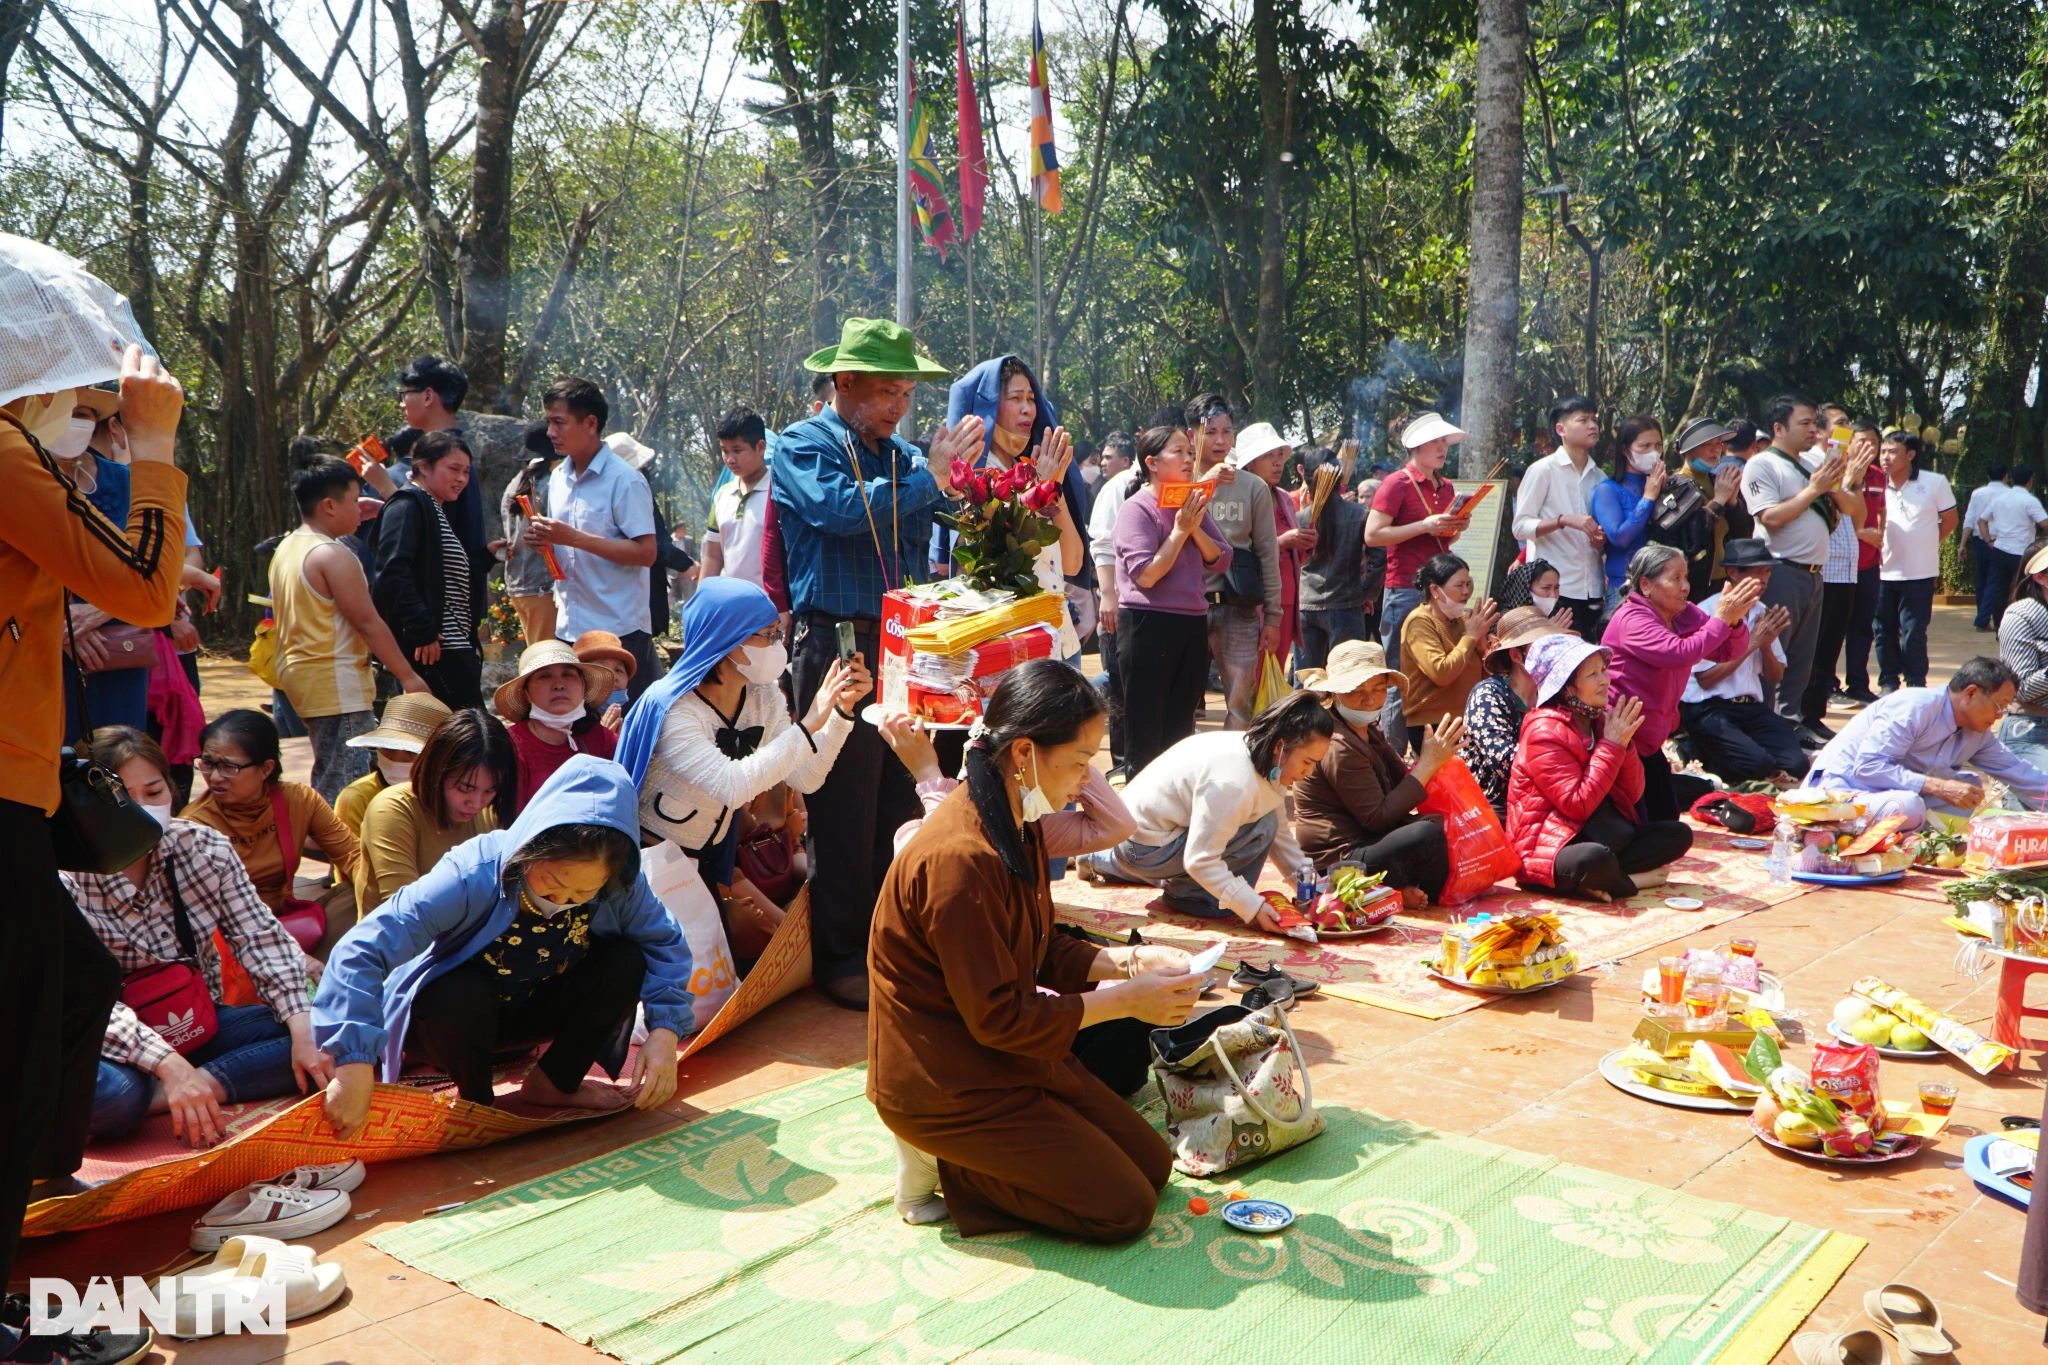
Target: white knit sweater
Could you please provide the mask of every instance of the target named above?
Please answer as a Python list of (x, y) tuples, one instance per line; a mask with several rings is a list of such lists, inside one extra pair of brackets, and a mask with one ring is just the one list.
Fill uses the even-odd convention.
[(714, 736), (724, 723), (710, 705), (694, 692), (681, 696), (670, 708), (640, 789), (639, 817), (643, 829), (694, 853), (724, 837), (732, 811), (783, 781), (808, 794), (821, 786), (853, 725), (835, 710), (821, 731), (811, 737), (790, 720), (781, 692), (771, 684), (746, 686), (737, 723), (742, 729), (759, 725), (763, 732), (757, 749), (745, 759), (730, 759), (718, 747)]
[(1138, 825), (1136, 843), (1161, 847), (1185, 831), (1187, 837), (1183, 862), (1189, 875), (1228, 909), (1249, 923), (1262, 902), (1252, 884), (1230, 871), (1221, 855), (1238, 831), (1279, 810), (1279, 830), (1269, 858), (1274, 866), (1290, 878), (1308, 864), (1295, 839), (1285, 790), (1255, 772), (1243, 732), (1221, 731), (1197, 734), (1181, 740), (1151, 762), (1125, 787), (1122, 798)]

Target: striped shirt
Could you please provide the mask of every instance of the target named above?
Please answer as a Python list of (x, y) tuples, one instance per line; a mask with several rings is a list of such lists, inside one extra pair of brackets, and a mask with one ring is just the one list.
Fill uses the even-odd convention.
[[(86, 922), (114, 956), (124, 974), (185, 958), (177, 940), (165, 858), (174, 863), (177, 890), (188, 917), (201, 970), (214, 1001), (222, 999), (221, 963), (213, 935), (217, 928), (279, 1022), (310, 1010), (310, 992), (301, 949), (259, 897), (227, 837), (213, 828), (176, 818), (167, 827), (141, 887), (122, 874), (63, 873), (63, 879)], [(176, 1048), (138, 1019), (125, 1003), (115, 1002), (100, 1055), (107, 1060), (153, 1071)]]
[(2048, 707), (2048, 606), (2031, 598), (2022, 598), (2006, 609), (1998, 629), (1999, 657), (2019, 676), (2015, 703), (2030, 707)]
[(471, 571), (467, 551), (455, 533), (439, 500), (433, 500), (443, 557), (444, 585), (443, 608), (440, 638), (443, 649), (451, 651), (475, 651), (476, 645), (469, 618)]

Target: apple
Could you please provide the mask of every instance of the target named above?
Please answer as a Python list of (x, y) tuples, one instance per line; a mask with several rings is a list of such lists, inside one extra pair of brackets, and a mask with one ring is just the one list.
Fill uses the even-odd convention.
[(1887, 1021), (1889, 1016), (1869, 1015), (1856, 1021), (1850, 1028), (1850, 1033), (1858, 1043), (1875, 1046), (1887, 1045), (1892, 1035), (1893, 1024)]
[(1872, 1011), (1872, 1005), (1867, 1001), (1853, 996), (1838, 1002), (1833, 1012), (1833, 1022), (1844, 1029), (1852, 1029), (1856, 1022)]
[(1889, 1045), (1896, 1049), (1908, 1051), (1919, 1051), (1928, 1050), (1932, 1047), (1931, 1041), (1923, 1031), (1909, 1022), (1902, 1021), (1892, 1028)]
[(1773, 1123), (1773, 1131), (1779, 1140), (1789, 1146), (1804, 1150), (1818, 1150), (1824, 1141), (1824, 1132), (1815, 1121), (1795, 1112), (1781, 1111)]

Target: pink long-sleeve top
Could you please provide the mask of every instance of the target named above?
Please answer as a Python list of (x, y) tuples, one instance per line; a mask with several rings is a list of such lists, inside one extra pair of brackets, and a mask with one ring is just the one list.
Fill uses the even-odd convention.
[[(1078, 796), (1079, 810), (1053, 812), (1039, 822), (1048, 858), (1068, 857), (1108, 849), (1133, 836), (1137, 823), (1102, 773), (1092, 769)], [(940, 776), (916, 784), (927, 818), (960, 783), (957, 779)], [(904, 823), (894, 835), (894, 852), (899, 854), (924, 823), (922, 817)]]
[(1658, 751), (1677, 724), (1679, 701), (1694, 666), (1702, 661), (1725, 662), (1739, 657), (1750, 647), (1747, 624), (1732, 626), (1688, 603), (1669, 625), (1640, 593), (1631, 593), (1607, 624), (1601, 643), (1611, 652), (1609, 666), (1614, 695), (1638, 697), (1645, 712), (1632, 746), (1638, 755), (1647, 756)]

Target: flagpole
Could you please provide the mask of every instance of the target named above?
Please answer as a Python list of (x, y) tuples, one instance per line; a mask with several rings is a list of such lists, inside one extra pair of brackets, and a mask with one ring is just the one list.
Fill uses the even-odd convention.
[(1043, 284), (1041, 258), (1042, 254), (1042, 210), (1038, 202), (1038, 195), (1035, 183), (1030, 194), (1031, 244), (1034, 302), (1035, 371), (1042, 377), (1045, 372), (1045, 332)]
[(898, 149), (897, 186), (897, 322), (907, 328), (912, 325), (913, 305), (910, 171), (911, 105), (911, 69), (908, 0), (897, 0)]

